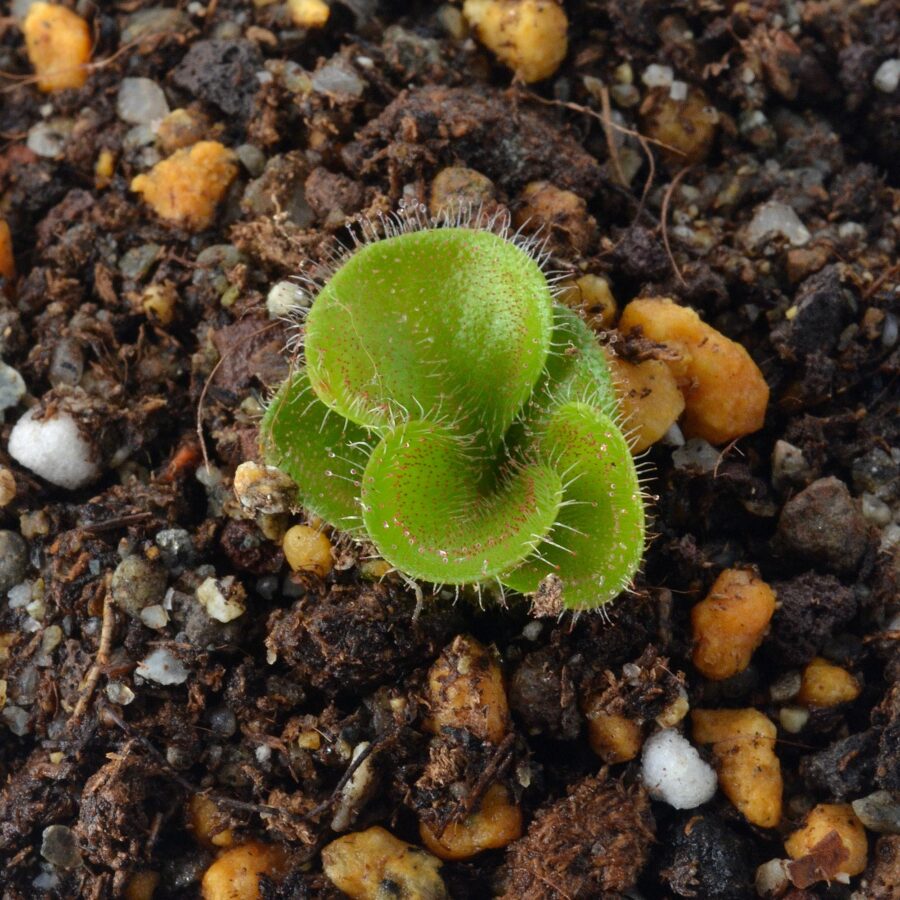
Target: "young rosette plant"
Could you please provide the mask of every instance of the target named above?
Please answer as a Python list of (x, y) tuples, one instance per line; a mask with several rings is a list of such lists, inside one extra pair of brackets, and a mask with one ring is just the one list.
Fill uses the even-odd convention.
[(489, 229), (432, 226), (388, 229), (388, 236), (356, 247), (317, 292), (306, 319), (303, 341), (305, 359), (275, 394), (262, 421), (261, 438), (265, 459), (293, 477), (306, 508), (336, 528), (370, 541), (391, 565), (412, 579), (447, 585), (497, 585), (530, 594), (551, 574), (561, 578), (563, 605), (576, 610), (597, 608), (628, 587), (644, 553), (645, 513), (638, 475), (623, 431), (606, 359), (587, 326), (572, 312), (554, 303), (552, 287), (530, 248)]

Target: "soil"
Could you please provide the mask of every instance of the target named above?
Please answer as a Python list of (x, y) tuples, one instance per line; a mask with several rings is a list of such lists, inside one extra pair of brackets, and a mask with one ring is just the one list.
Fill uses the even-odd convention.
[[(900, 791), (900, 657), (896, 629), (900, 575), (900, 423), (899, 406), (900, 92), (873, 87), (874, 74), (900, 43), (900, 18), (889, 0), (722, 3), (570, 0), (570, 51), (556, 76), (534, 87), (516, 83), (482, 46), (457, 31), (453, 9), (419, 1), (335, 0), (327, 27), (304, 34), (285, 21), (283, 5), (220, 0), (161, 8), (143, 0), (77, 4), (93, 24), (95, 65), (85, 88), (43, 96), (36, 90), (15, 19), (0, 18), (0, 213), (11, 227), (18, 276), (0, 290), (0, 355), (27, 383), (25, 402), (62, 405), (89, 431), (103, 476), (77, 492), (50, 487), (6, 456), (9, 431), (24, 407), (8, 409), (0, 433), (0, 462), (14, 473), (17, 495), (0, 510), (0, 527), (23, 537), (28, 552), (5, 554), (4, 591), (27, 582), (37, 604), (0, 603), (0, 663), (8, 690), (0, 743), (0, 880), (4, 898), (120, 897), (135, 871), (159, 872), (158, 897), (197, 898), (201, 873), (214, 857), (188, 831), (186, 800), (200, 790), (214, 798), (238, 838), (286, 843), (292, 872), (262, 888), (264, 898), (341, 897), (320, 870), (351, 749), (367, 741), (377, 780), (349, 813), (354, 831), (378, 824), (418, 844), (418, 822), (473, 808), (492, 780), (502, 780), (524, 812), (527, 834), (517, 843), (441, 869), (451, 897), (752, 897), (755, 866), (784, 854), (783, 839), (815, 802), (848, 802), (878, 790)], [(659, 443), (649, 452), (655, 533), (634, 590), (600, 614), (535, 620), (521, 599), (506, 606), (427, 596), (420, 617), (410, 587), (393, 576), (373, 584), (356, 550), (334, 537), (339, 564), (327, 579), (289, 574), (280, 548), (235, 501), (230, 486), (237, 464), (256, 457), (260, 402), (287, 372), (286, 330), (264, 304), (272, 284), (325, 264), (348, 222), (429, 200), (432, 179), (448, 165), (472, 167), (493, 182), (492, 201), (516, 214), (526, 184), (546, 179), (586, 200), (581, 221), (552, 228), (553, 269), (606, 275), (620, 307), (634, 296), (672, 295), (750, 351), (773, 391), (764, 429), (717, 451), (715, 466)], [(579, 697), (603, 689), (623, 715), (652, 722), (682, 678), (692, 706), (755, 706), (780, 722), (771, 685), (819, 654), (851, 670), (865, 686), (856, 702), (813, 712), (801, 733), (778, 732), (786, 811), (779, 830), (750, 827), (721, 793), (699, 813), (647, 800), (637, 761), (604, 769), (587, 744)], [(206, 135), (241, 150), (242, 169), (211, 228), (192, 235), (155, 218), (128, 185), (161, 155), (116, 115), (117, 90), (123, 77), (152, 78), (175, 107), (193, 110)], [(768, 636), (746, 671), (725, 682), (708, 682), (690, 666), (690, 611), (725, 566), (755, 565), (781, 601)], [(496, 748), (462, 731), (427, 732), (424, 681), (429, 664), (460, 633), (498, 648), (514, 713), (512, 737)], [(716, 120), (714, 140), (689, 167), (635, 136), (654, 126), (623, 90), (604, 114), (604, 89), (627, 83), (626, 62), (641, 100), (648, 65), (671, 66), (676, 80), (701, 88)], [(869, 871), (859, 879), (793, 888), (790, 898), (897, 897), (899, 838), (869, 833)], [(209, 619), (194, 591), (211, 576), (243, 595), (248, 612), (229, 624)], [(751, 236), (751, 222), (766, 200), (791, 206), (809, 237)], [(35, 154), (26, 139), (46, 117), (69, 118), (73, 129), (55, 159)], [(149, 560), (127, 600), (110, 602), (112, 574), (129, 553)], [(169, 284), (177, 299), (168, 325), (144, 315), (140, 299), (148, 284)], [(153, 629), (127, 608), (151, 591), (169, 619)], [(163, 649), (177, 684), (142, 677), (140, 662)], [(634, 360), (659, 354), (648, 340), (603, 336)], [(117, 159), (110, 180), (94, 173), (101, 147)], [(299, 734), (320, 734), (318, 749), (302, 749)]]

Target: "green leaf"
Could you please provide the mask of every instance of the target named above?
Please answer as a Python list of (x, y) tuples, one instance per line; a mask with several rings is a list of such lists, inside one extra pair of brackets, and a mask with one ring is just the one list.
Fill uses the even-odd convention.
[(592, 405), (614, 420), (618, 414), (618, 406), (611, 374), (604, 354), (590, 328), (573, 310), (555, 304), (552, 349), (541, 377), (521, 418), (530, 429), (539, 430), (548, 422), (554, 411), (568, 402), (576, 401)]
[(590, 405), (573, 401), (564, 404), (554, 411), (537, 442), (541, 458), (551, 462), (565, 483), (564, 496), (559, 515), (549, 536), (528, 562), (503, 576), (503, 582), (514, 589), (527, 593), (534, 592), (543, 578), (552, 573), (563, 580), (563, 601), (569, 609), (592, 609), (616, 597), (630, 582), (640, 563), (644, 548), (645, 526), (644, 508), (637, 474), (626, 440), (614, 422), (604, 413)]
[(445, 427), (420, 421), (402, 425), (388, 433), (373, 452), (365, 471), (362, 496), (366, 529), (383, 557), (412, 577), (446, 584), (465, 584), (491, 580), (527, 556), (550, 529), (558, 512), (563, 488), (558, 474), (546, 464), (506, 465), (489, 477), (493, 467), (475, 452), (471, 441), (455, 434)]
[(359, 501), (362, 476), (368, 459), (371, 436), (365, 429), (339, 416), (320, 401), (313, 391), (304, 368), (294, 373), (279, 390), (268, 407), (260, 427), (262, 449), (267, 464), (276, 466), (291, 476), (297, 484), (303, 505), (333, 526), (350, 531), (361, 526)]
[(462, 434), (473, 436), (485, 447), (495, 448), (530, 396), (547, 359), (552, 325), (552, 296), (539, 265), (517, 246), (490, 232), (455, 227), (403, 234), (359, 248), (333, 276), (315, 300), (306, 324), (306, 357), (312, 385), (323, 402), (355, 423), (382, 430), (416, 418), (443, 423)]

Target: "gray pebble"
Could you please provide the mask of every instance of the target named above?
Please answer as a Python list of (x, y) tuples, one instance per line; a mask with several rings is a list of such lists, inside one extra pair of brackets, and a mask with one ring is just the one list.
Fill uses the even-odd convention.
[(785, 503), (778, 525), (777, 539), (786, 555), (794, 556), (839, 574), (849, 575), (856, 572), (866, 549), (868, 537), (868, 524), (844, 483), (835, 477), (819, 479)]
[(866, 828), (873, 832), (880, 833), (900, 834), (900, 799), (895, 798), (889, 791), (880, 790), (860, 799), (853, 801), (852, 805), (855, 813)]
[(28, 563), (28, 549), (25, 540), (17, 533), (7, 530), (0, 530), (0, 593), (4, 594), (23, 581)]
[(113, 601), (130, 616), (137, 618), (145, 607), (161, 602), (166, 589), (167, 576), (160, 567), (139, 556), (128, 556), (117, 567), (112, 577), (111, 589)]
[(81, 862), (81, 855), (74, 831), (67, 826), (56, 824), (45, 828), (42, 835), (41, 853), (42, 857), (59, 869), (67, 870), (76, 868)]
[(26, 391), (26, 384), (18, 371), (0, 360), (0, 411), (16, 406), (24, 395)]
[(123, 78), (120, 84), (117, 99), (117, 114), (123, 121), (133, 125), (148, 125), (161, 120), (169, 113), (169, 106), (162, 88), (153, 80), (141, 77)]

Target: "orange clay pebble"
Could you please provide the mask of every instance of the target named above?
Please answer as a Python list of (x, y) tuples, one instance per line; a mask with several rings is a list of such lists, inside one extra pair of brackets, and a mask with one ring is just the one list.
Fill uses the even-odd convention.
[(607, 712), (598, 706), (601, 695), (597, 694), (588, 700), (584, 707), (584, 711), (587, 721), (588, 738), (591, 749), (607, 764), (616, 764), (634, 759), (640, 751), (642, 744), (642, 735), (639, 723), (619, 714)]
[(445, 860), (460, 860), (469, 858), (484, 850), (504, 847), (522, 835), (522, 814), (520, 809), (511, 802), (507, 788), (495, 782), (487, 790), (481, 802), (480, 808), (461, 822), (448, 825), (439, 838), (425, 822), (420, 822), (420, 835), (425, 846), (438, 857)]
[(288, 0), (287, 6), (293, 23), (296, 27), (311, 29), (324, 27), (330, 17), (330, 7), (322, 0)]
[(606, 278), (591, 274), (586, 274), (576, 279), (562, 283), (558, 299), (567, 306), (579, 310), (587, 322), (593, 327), (604, 329), (611, 328), (617, 313), (617, 305)]
[(764, 714), (754, 709), (697, 709), (692, 711), (693, 736), (696, 743), (712, 745), (711, 749), (716, 760), (719, 785), (728, 798), (750, 823), (769, 828), (777, 826), (781, 816), (783, 783), (778, 759), (774, 751), (776, 727)]
[(287, 561), (293, 571), (311, 572), (323, 578), (329, 574), (333, 567), (332, 546), (327, 536), (317, 529), (306, 525), (295, 525), (288, 529), (283, 538), (282, 547)]
[(677, 358), (666, 361), (676, 378), (684, 397), (686, 409), (683, 430), (688, 437), (700, 437), (714, 444), (723, 444), (760, 429), (763, 424), (769, 396), (769, 389), (759, 369), (745, 349), (703, 322), (693, 310), (676, 304), (670, 298), (645, 298), (632, 301), (624, 310), (618, 327), (624, 335), (640, 325), (646, 338), (665, 345), (677, 354)]
[(336, 887), (353, 900), (383, 900), (388, 897), (399, 897), (420, 900), (446, 900), (449, 896), (439, 871), (442, 862), (425, 850), (400, 840), (383, 828), (373, 827), (365, 831), (352, 833), (341, 837), (324, 847), (321, 854), (325, 874)]
[(554, 74), (566, 55), (568, 20), (562, 5), (555, 0), (464, 0), (463, 15), (482, 43), (523, 82), (530, 83), (542, 80)]
[(276, 880), (286, 873), (289, 867), (287, 854), (282, 848), (258, 842), (248, 842), (225, 851), (206, 871), (202, 880), (202, 900), (260, 900), (259, 878), (262, 874)]
[(684, 410), (685, 402), (672, 373), (664, 362), (650, 359), (636, 364), (628, 362), (607, 351), (607, 357), (613, 379), (625, 430), (634, 434), (632, 452), (639, 453), (659, 440), (677, 420)]
[(640, 109), (645, 134), (665, 146), (658, 146), (658, 151), (670, 166), (678, 169), (701, 162), (707, 157), (715, 138), (719, 117), (702, 90), (692, 85), (683, 100), (672, 99), (670, 88), (655, 89), (647, 97)]
[(8, 224), (4, 219), (0, 219), (0, 274), (9, 284), (14, 280), (16, 272), (12, 244), (11, 231)]
[(238, 169), (233, 152), (217, 141), (201, 141), (188, 148), (179, 150), (155, 165), (149, 172), (136, 176), (131, 183), (131, 190), (141, 194), (143, 198), (161, 218), (192, 231), (200, 231), (212, 224), (217, 205), (237, 175)]
[(91, 53), (91, 34), (87, 22), (75, 13), (60, 5), (38, 2), (30, 6), (23, 24), (27, 55), (36, 72), (38, 88), (43, 92), (82, 88), (88, 77), (88, 64)]
[(801, 687), (795, 699), (797, 703), (807, 707), (830, 707), (855, 700), (861, 692), (861, 687), (856, 678), (844, 669), (828, 662), (824, 658), (816, 657), (804, 669), (801, 676)]
[(95, 188), (100, 189), (107, 187), (115, 171), (115, 155), (111, 150), (104, 148), (99, 152), (95, 165), (94, 173), (95, 177)]
[(164, 326), (170, 325), (174, 318), (177, 299), (177, 293), (173, 283), (167, 281), (149, 285), (145, 288), (141, 296), (141, 307), (144, 314), (149, 318)]
[(515, 205), (513, 224), (527, 233), (540, 234), (547, 237), (551, 248), (567, 244), (585, 254), (595, 241), (597, 232), (597, 221), (588, 213), (586, 201), (573, 191), (562, 189), (547, 181), (533, 181), (525, 185)]
[(233, 834), (230, 828), (225, 827), (226, 818), (212, 800), (204, 794), (194, 794), (188, 802), (188, 826), (194, 836), (201, 845), (210, 849), (230, 848), (234, 842)]
[(154, 895), (160, 881), (160, 876), (158, 872), (148, 870), (144, 870), (133, 874), (130, 878), (124, 891), (124, 900), (153, 900)]
[(433, 733), (440, 733), (443, 726), (464, 729), (482, 740), (497, 744), (501, 742), (509, 730), (510, 716), (502, 672), (495, 652), (485, 647), (472, 637), (459, 634), (428, 671), (428, 683), (431, 718), (427, 725)]
[(480, 209), (489, 209), (496, 193), (495, 186), (491, 180), (476, 170), (460, 166), (451, 166), (440, 170), (432, 181), (429, 203), (429, 210), (434, 217), (444, 212), (447, 216)]
[(706, 677), (712, 680), (724, 680), (746, 669), (755, 650), (761, 643), (775, 609), (776, 599), (770, 587), (750, 571), (742, 569), (727, 569), (719, 575), (706, 598), (693, 607), (691, 614), (694, 644), (693, 665)]
[(823, 874), (825, 878), (840, 873), (850, 876), (858, 875), (865, 870), (867, 862), (867, 839), (864, 827), (855, 814), (850, 804), (819, 804), (808, 813), (802, 826), (785, 840), (785, 848), (791, 859), (798, 859), (809, 854), (832, 831), (836, 831), (849, 856), (840, 863), (837, 872)]
[(160, 149), (167, 154), (189, 147), (207, 137), (211, 130), (211, 124), (205, 115), (195, 110), (178, 108), (169, 113), (156, 127), (156, 142)]

